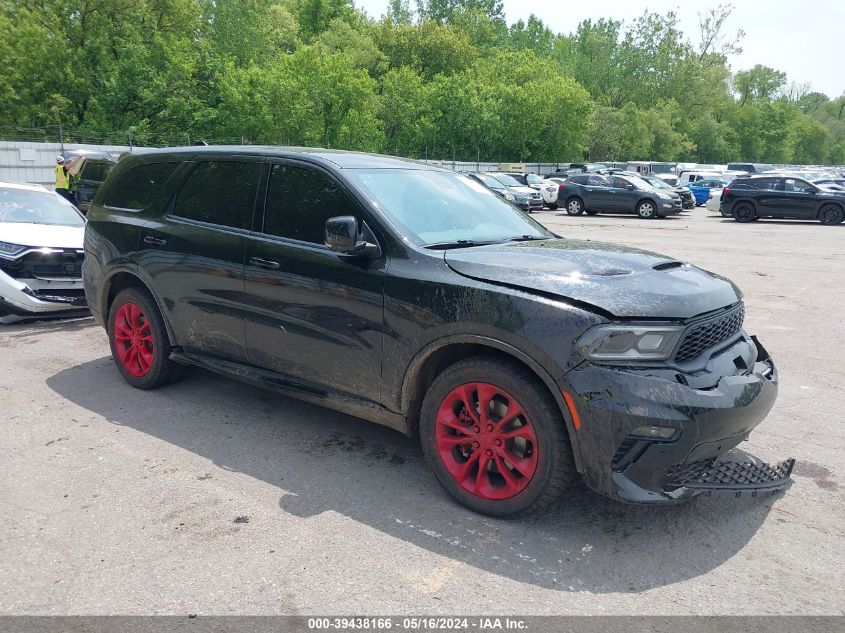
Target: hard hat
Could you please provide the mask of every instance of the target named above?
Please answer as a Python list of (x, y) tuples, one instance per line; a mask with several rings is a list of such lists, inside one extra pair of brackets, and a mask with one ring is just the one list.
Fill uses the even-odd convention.
[(57, 156), (56, 161), (58, 163), (63, 163), (64, 161), (64, 157), (60, 155), (61, 156)]

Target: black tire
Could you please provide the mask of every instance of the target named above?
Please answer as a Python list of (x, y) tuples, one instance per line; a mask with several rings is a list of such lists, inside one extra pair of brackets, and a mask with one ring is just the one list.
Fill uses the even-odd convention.
[(845, 213), (843, 213), (843, 209), (837, 205), (833, 204), (829, 204), (823, 207), (822, 207), (819, 213), (819, 219), (822, 224), (830, 226), (842, 223), (845, 218)]
[(639, 218), (644, 219), (657, 219), (657, 204), (651, 200), (641, 200), (636, 207), (636, 213)]
[(572, 216), (576, 216), (581, 215), (584, 211), (584, 205), (583, 200), (577, 197), (573, 197), (568, 199), (566, 203), (566, 211), (568, 215)]
[[(522, 365), (495, 357), (479, 356), (458, 362), (444, 370), (433, 382), (423, 400), (420, 421), (420, 437), (425, 456), (436, 478), (446, 491), (461, 504), (476, 512), (497, 517), (511, 517), (540, 513), (557, 499), (578, 480), (569, 439), (560, 410), (544, 385)], [(519, 492), (507, 498), (496, 499), (484, 498), (468, 490), (451, 474), (444, 460), (449, 460), (451, 455), (470, 461), (463, 450), (479, 451), (480, 459), (486, 459), (483, 476), (491, 481), (498, 476), (498, 457), (484, 458), (479, 447), (471, 450), (468, 446), (454, 446), (444, 459), (438, 446), (438, 424), (438, 414), (445, 399), (462, 386), (472, 383), (486, 383), (514, 398), (527, 417), (518, 419), (533, 431), (537, 447), (529, 443), (535, 462), (535, 470), (530, 478), (521, 478)], [(470, 470), (475, 473), (464, 477), (463, 481), (477, 480), (481, 475), (477, 460)]]
[(588, 209), (584, 211), (587, 215), (594, 216), (598, 214), (599, 212), (598, 210)]
[(558, 204), (556, 203), (550, 203), (547, 205), (550, 210), (557, 210), (558, 208)]
[[(109, 310), (108, 323), (108, 333), (113, 360), (124, 379), (132, 386), (141, 389), (154, 389), (178, 380), (182, 375), (183, 367), (170, 359), (171, 347), (163, 319), (154, 300), (144, 288), (130, 287), (120, 292), (115, 298)], [(122, 309), (130, 310), (133, 305), (140, 310), (140, 317), (136, 322), (142, 324), (136, 329), (150, 333), (151, 341), (138, 341), (138, 348), (144, 347), (146, 355), (151, 354), (151, 359), (145, 363), (147, 367), (140, 366), (140, 350), (135, 353), (136, 363), (128, 362), (122, 358), (131, 345), (127, 346), (125, 338), (121, 341), (117, 340), (120, 335), (116, 333), (118, 319), (127, 314)], [(119, 351), (120, 346), (124, 347), (123, 352)]]
[(733, 208), (732, 213), (733, 218), (738, 222), (743, 223), (747, 223), (755, 221), (757, 219), (756, 210), (752, 204), (745, 202), (737, 203)]

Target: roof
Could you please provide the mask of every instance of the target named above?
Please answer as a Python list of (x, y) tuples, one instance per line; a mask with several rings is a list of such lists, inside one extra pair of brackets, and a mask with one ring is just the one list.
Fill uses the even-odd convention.
[(43, 186), (38, 184), (22, 183), (10, 182), (4, 181), (0, 181), (0, 188), (18, 189), (42, 192), (50, 192), (50, 190)]
[(154, 155), (165, 155), (169, 156), (187, 154), (196, 156), (222, 154), (235, 155), (257, 155), (284, 158), (293, 158), (308, 159), (342, 169), (410, 169), (442, 171), (440, 168), (418, 161), (376, 154), (316, 148), (273, 146), (220, 146), (192, 146), (156, 149), (137, 149), (132, 154), (147, 157)]

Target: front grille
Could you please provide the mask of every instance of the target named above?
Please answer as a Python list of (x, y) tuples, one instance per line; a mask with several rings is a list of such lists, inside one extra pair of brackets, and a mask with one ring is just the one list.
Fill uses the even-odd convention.
[(69, 304), (74, 306), (83, 307), (87, 306), (86, 296), (85, 298), (84, 289), (44, 289), (32, 292), (35, 297), (43, 301)]
[(725, 314), (720, 315), (693, 326), (687, 331), (675, 356), (675, 360), (679, 362), (687, 361), (697, 357), (707, 350), (717, 346), (731, 339), (741, 331), (744, 319), (744, 306), (740, 306)]
[(44, 253), (36, 252), (30, 253), (12, 262), (3, 262), (2, 267), (10, 276), (21, 279), (26, 278), (62, 278), (79, 279), (82, 275), (81, 271), (84, 254), (83, 250), (65, 249), (60, 252), (50, 252)]

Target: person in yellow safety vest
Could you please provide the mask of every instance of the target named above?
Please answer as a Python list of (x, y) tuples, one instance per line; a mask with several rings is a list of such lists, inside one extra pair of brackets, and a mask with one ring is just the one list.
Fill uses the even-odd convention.
[(67, 170), (64, 164), (64, 157), (58, 156), (56, 160), (55, 175), (55, 191), (73, 204), (74, 201), (69, 192), (70, 178)]

